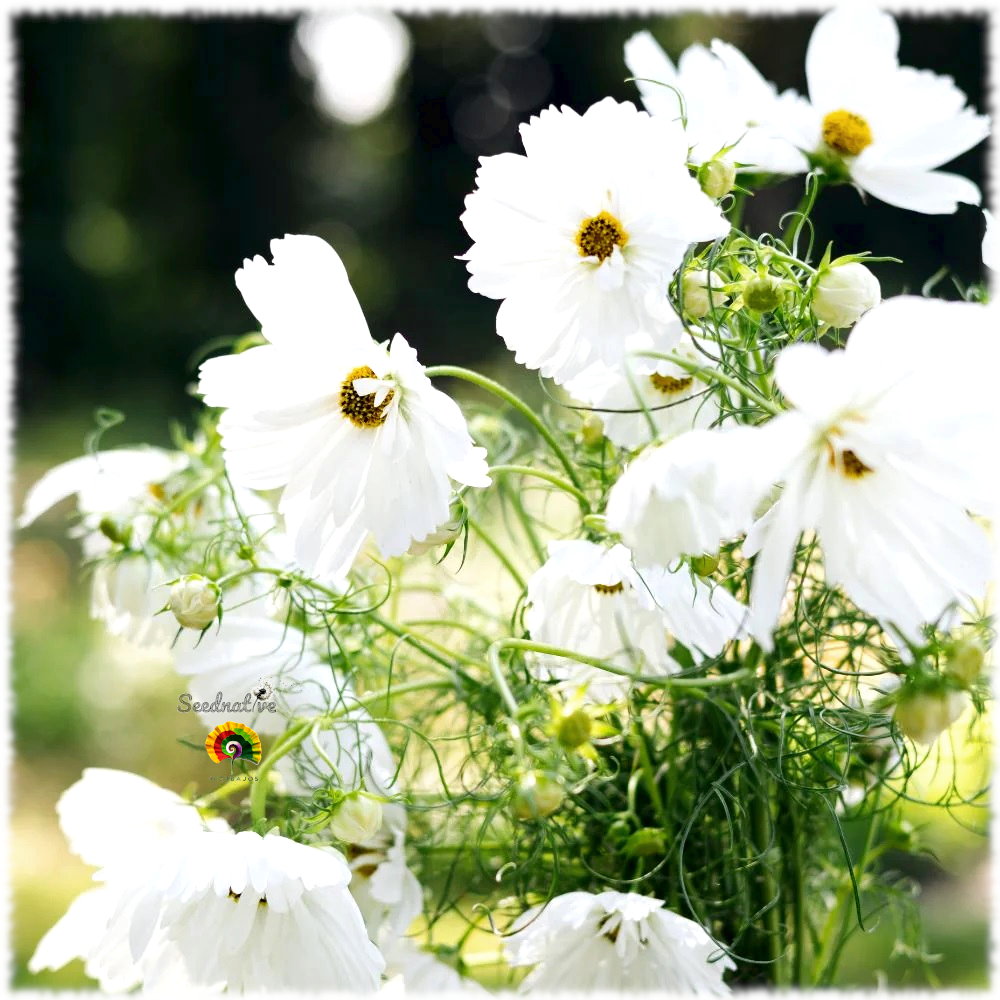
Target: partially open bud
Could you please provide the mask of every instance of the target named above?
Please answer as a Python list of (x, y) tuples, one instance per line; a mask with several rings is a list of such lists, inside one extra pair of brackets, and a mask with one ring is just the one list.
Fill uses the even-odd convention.
[(685, 272), (682, 279), (683, 302), (682, 306), (684, 313), (695, 319), (701, 319), (711, 311), (712, 306), (723, 307), (728, 300), (722, 289), (723, 282), (715, 272), (701, 269), (693, 269)]
[(912, 690), (901, 695), (894, 709), (894, 718), (902, 733), (920, 744), (930, 745), (960, 717), (970, 703), (970, 698), (966, 692), (952, 690), (942, 687), (937, 689)]
[(378, 800), (361, 791), (348, 793), (335, 809), (329, 824), (330, 830), (337, 839), (349, 844), (362, 844), (372, 839), (381, 828), (383, 819), (382, 805)]
[(540, 819), (551, 815), (559, 809), (565, 797), (565, 793), (556, 779), (542, 772), (532, 771), (523, 776), (515, 792), (512, 801), (512, 811), (515, 818), (523, 820)]
[(221, 599), (220, 589), (214, 582), (199, 575), (191, 575), (178, 580), (170, 590), (169, 607), (180, 625), (187, 628), (201, 631), (208, 627), (217, 617)]
[(985, 661), (985, 651), (981, 643), (975, 639), (969, 638), (955, 640), (946, 651), (945, 668), (946, 673), (956, 679), (965, 687), (971, 686), (979, 676)]
[(743, 297), (745, 305), (750, 309), (759, 312), (768, 312), (774, 309), (781, 303), (783, 296), (783, 285), (781, 279), (771, 275), (757, 275), (747, 280), (743, 288)]
[(697, 173), (697, 179), (704, 193), (714, 200), (718, 201), (732, 190), (735, 184), (736, 174), (736, 167), (728, 158), (718, 157), (707, 161), (700, 166)]
[(822, 270), (813, 288), (812, 303), (813, 313), (819, 321), (835, 328), (843, 328), (851, 326), (866, 312), (881, 301), (880, 285), (873, 273), (859, 262), (848, 262), (827, 267)]

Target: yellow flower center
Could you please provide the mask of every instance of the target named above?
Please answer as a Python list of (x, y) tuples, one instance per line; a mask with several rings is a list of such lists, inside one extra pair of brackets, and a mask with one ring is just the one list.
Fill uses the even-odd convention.
[(364, 366), (353, 369), (347, 374), (341, 386), (339, 400), (342, 414), (356, 426), (362, 428), (374, 429), (383, 424), (387, 416), (386, 410), (393, 397), (394, 393), (390, 390), (380, 405), (376, 406), (374, 402), (375, 394), (361, 395), (356, 391), (353, 384), (356, 379), (378, 377), (370, 367)]
[(870, 127), (865, 119), (845, 110), (838, 110), (827, 114), (823, 121), (822, 132), (823, 139), (830, 148), (842, 155), (856, 156), (872, 143), (873, 139)]
[(575, 238), (581, 257), (597, 257), (602, 264), (612, 253), (615, 246), (624, 247), (628, 240), (628, 235), (617, 218), (606, 211), (602, 211), (596, 216), (584, 220)]
[(655, 373), (650, 376), (650, 381), (656, 390), (664, 394), (670, 395), (680, 393), (689, 389), (693, 383), (693, 378), (689, 377), (677, 378)]
[(596, 584), (595, 583), (594, 588), (599, 594), (608, 595), (622, 592), (624, 588), (623, 583), (620, 581), (610, 585)]
[(862, 462), (853, 451), (846, 449), (841, 453), (839, 464), (832, 447), (829, 454), (829, 463), (831, 468), (838, 469), (849, 479), (859, 479), (875, 471)]

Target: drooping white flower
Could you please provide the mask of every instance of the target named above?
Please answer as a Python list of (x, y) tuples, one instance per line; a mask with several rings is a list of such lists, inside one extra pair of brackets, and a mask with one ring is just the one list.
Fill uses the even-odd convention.
[[(668, 675), (681, 669), (669, 654), (669, 633), (689, 647), (696, 657), (718, 655), (725, 643), (739, 632), (744, 610), (726, 593), (692, 581), (685, 570), (673, 575), (663, 568), (636, 570), (631, 552), (620, 544), (609, 548), (583, 540), (550, 543), (548, 561), (529, 579), (525, 622), (534, 641), (604, 661), (632, 674)], [(531, 669), (563, 681), (575, 688), (586, 682), (588, 699), (599, 702), (617, 699), (629, 688), (629, 677), (554, 655), (534, 654)]]
[[(1000, 421), (992, 380), (997, 363), (997, 345), (989, 306), (898, 297), (875, 307), (856, 324), (846, 349), (828, 353), (816, 344), (795, 345), (780, 353), (774, 378), (793, 409), (769, 422), (772, 435), (747, 444), (748, 455), (771, 459), (780, 450), (784, 468), (776, 477), (784, 482), (781, 498), (749, 533), (743, 549), (748, 556), (757, 552), (751, 599), (754, 635), (766, 647), (779, 614), (797, 540), (803, 530), (816, 529), (821, 542), (827, 583), (840, 586), (858, 606), (915, 641), (925, 623), (937, 621), (956, 602), (983, 596), (990, 571), (989, 538), (966, 511), (991, 511), (997, 491), (997, 468), (984, 458), (994, 452)], [(942, 378), (942, 364), (956, 364), (954, 377)], [(775, 448), (776, 430), (783, 430), (783, 445)]]
[(690, 244), (723, 236), (730, 228), (715, 204), (704, 194), (686, 169), (686, 141), (681, 125), (664, 117), (656, 118), (608, 98), (579, 115), (568, 108), (548, 108), (520, 128), (526, 155), (506, 154), (481, 158), (476, 190), (467, 198), (462, 221), (474, 244), (466, 255), (472, 291), (503, 301), (497, 314), (497, 331), (521, 364), (563, 383), (597, 361), (616, 366), (625, 355), (635, 335), (644, 334), (657, 346), (669, 348), (677, 335), (665, 300), (669, 280)]
[(294, 542), (295, 558), (306, 570), (337, 579), (345, 574), (370, 533), (384, 556), (400, 555), (448, 520), (453, 481), (474, 486), (489, 485), (484, 450), (474, 446), (458, 405), (433, 387), (405, 338), (396, 333), (388, 350), (371, 339), (364, 317), (336, 251), (317, 236), (288, 236), (271, 242), (272, 265), (259, 256), (246, 261), (236, 276), (237, 284), (269, 343), (238, 354), (211, 359), (201, 367), (200, 389), (208, 405), (226, 408), (219, 422), (227, 466), (234, 481), (255, 489), (283, 488), (279, 506)]
[(743, 54), (727, 43), (714, 40), (710, 51), (700, 44), (691, 45), (681, 54), (676, 68), (649, 31), (642, 31), (626, 40), (624, 52), (625, 62), (639, 89), (644, 106), (651, 114), (677, 121), (681, 116), (679, 92), (683, 99), (691, 163), (703, 163), (730, 146), (727, 158), (740, 164), (739, 169), (792, 175), (807, 170), (806, 158), (789, 141), (766, 123), (777, 117), (787, 103), (801, 100), (792, 91), (778, 96), (775, 86), (766, 81)]
[(203, 988), (223, 986), (231, 992), (328, 989), (332, 983), (344, 991), (368, 993), (378, 990), (385, 961), (367, 936), (361, 914), (347, 888), (351, 875), (345, 859), (337, 851), (302, 845), (272, 832), (264, 837), (248, 830), (235, 834), (228, 832), (203, 832), (174, 837), (141, 856), (132, 858), (109, 874), (109, 882), (120, 892), (119, 903), (106, 927), (106, 939), (127, 941), (133, 961), (142, 962), (148, 951), (167, 945), (180, 955), (192, 983)]
[[(567, 390), (576, 398), (590, 405), (601, 418), (606, 436), (620, 447), (636, 448), (656, 438), (667, 439), (695, 427), (707, 427), (715, 421), (719, 413), (718, 404), (707, 382), (673, 362), (630, 355), (619, 366), (609, 367), (598, 362), (566, 385)], [(708, 368), (712, 363), (697, 350), (690, 336), (682, 331), (678, 342), (671, 352)]]
[(845, 328), (851, 326), (867, 311), (875, 306), (881, 299), (881, 289), (877, 279), (868, 268), (859, 262), (836, 263), (821, 269), (812, 290), (811, 304), (814, 315), (822, 323), (837, 328)]
[(982, 258), (987, 267), (995, 271), (1000, 271), (1000, 233), (989, 210), (984, 210), (986, 225), (982, 246)]
[(669, 565), (681, 555), (695, 556), (717, 551), (720, 543), (738, 536), (749, 527), (759, 494), (771, 483), (767, 455), (757, 458), (761, 449), (749, 450), (749, 445), (758, 439), (753, 428), (736, 427), (724, 430), (693, 430), (661, 445), (644, 450), (627, 468), (610, 492), (606, 511), (609, 530), (617, 533), (648, 564)]
[(527, 910), (514, 925), (514, 932), (505, 940), (505, 956), (510, 966), (536, 966), (521, 985), (521, 992), (614, 992), (654, 990), (673, 995), (725, 995), (731, 992), (723, 980), (724, 971), (737, 967), (701, 925), (664, 908), (663, 901), (635, 894), (609, 891), (600, 893), (573, 892), (558, 896), (545, 905)]
[[(194, 807), (176, 795), (137, 775), (111, 769), (85, 768), (82, 778), (63, 793), (56, 806), (60, 824), (71, 851), (88, 864), (106, 869), (169, 841), (174, 837), (195, 834), (207, 829), (228, 830), (224, 820), (203, 821)], [(121, 891), (107, 882), (83, 893), (72, 902), (68, 911), (42, 938), (27, 966), (33, 974), (45, 969), (57, 969), (76, 958), (84, 959), (86, 974), (111, 993), (126, 990), (142, 982), (149, 968), (155, 964), (160, 979), (179, 988), (189, 984), (179, 953), (166, 945), (159, 955), (151, 954), (151, 961), (135, 961), (129, 952), (127, 938), (111, 939), (106, 934), (108, 923), (120, 902)], [(98, 873), (97, 880), (104, 880), (104, 873)]]
[(953, 213), (959, 203), (980, 204), (979, 187), (963, 177), (937, 169), (984, 140), (990, 130), (990, 120), (966, 105), (966, 97), (950, 77), (898, 65), (899, 32), (891, 15), (861, 3), (836, 7), (820, 19), (811, 36), (805, 61), (810, 101), (774, 118), (772, 123), (806, 153), (839, 159), (856, 185), (878, 199), (898, 207), (930, 214)]

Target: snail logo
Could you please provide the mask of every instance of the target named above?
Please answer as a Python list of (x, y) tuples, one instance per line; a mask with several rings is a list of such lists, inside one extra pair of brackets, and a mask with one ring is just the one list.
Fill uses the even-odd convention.
[(230, 776), (232, 776), (232, 765), (237, 758), (254, 764), (259, 763), (261, 754), (261, 742), (256, 732), (242, 723), (228, 721), (214, 728), (205, 740), (206, 752), (213, 761), (221, 762), (229, 758), (231, 766)]

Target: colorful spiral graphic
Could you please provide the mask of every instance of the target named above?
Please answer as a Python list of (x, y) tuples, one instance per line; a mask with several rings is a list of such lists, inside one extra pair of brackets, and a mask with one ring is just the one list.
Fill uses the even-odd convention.
[(218, 763), (228, 759), (232, 763), (238, 759), (254, 764), (259, 763), (261, 754), (261, 742), (256, 732), (247, 726), (238, 722), (228, 721), (214, 728), (205, 740), (206, 750), (210, 758)]

